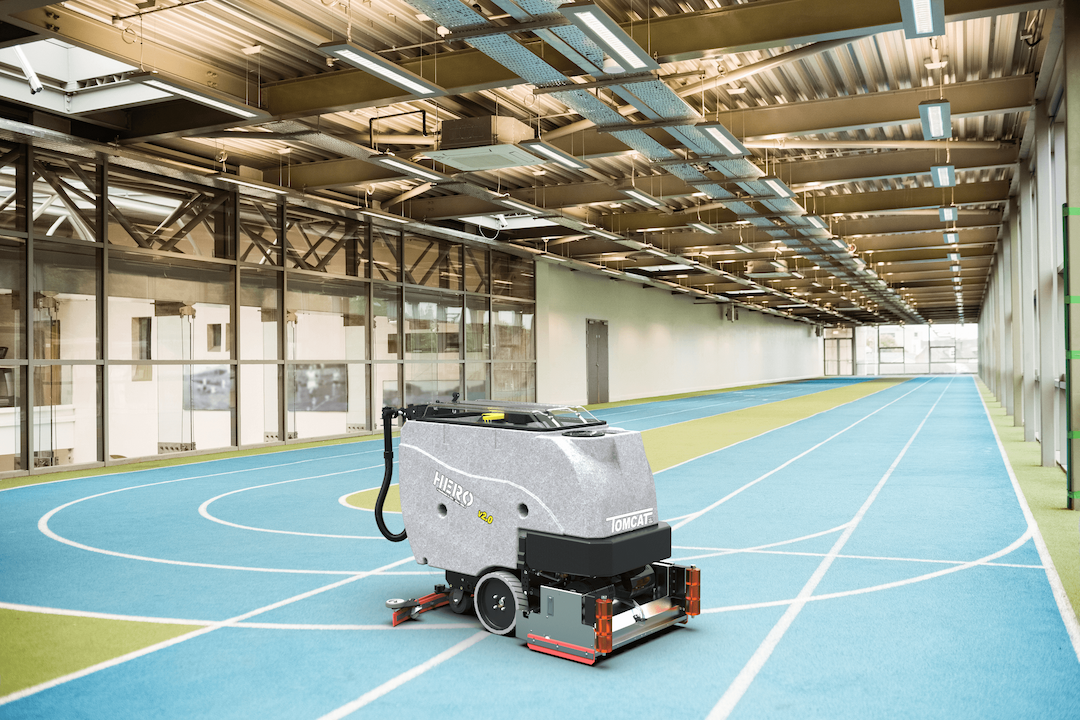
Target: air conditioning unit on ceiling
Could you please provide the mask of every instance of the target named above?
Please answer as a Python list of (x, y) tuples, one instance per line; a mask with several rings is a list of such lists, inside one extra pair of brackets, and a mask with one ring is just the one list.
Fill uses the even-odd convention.
[(461, 171), (491, 170), (544, 164), (548, 161), (518, 147), (516, 143), (533, 139), (534, 134), (531, 128), (517, 119), (510, 117), (488, 116), (484, 117), (447, 120), (441, 123), (441, 142), (438, 150), (424, 152), (425, 156)]

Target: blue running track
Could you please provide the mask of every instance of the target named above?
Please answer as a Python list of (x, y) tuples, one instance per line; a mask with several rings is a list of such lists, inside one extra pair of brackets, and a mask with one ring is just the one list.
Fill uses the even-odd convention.
[[(674, 527), (674, 560), (702, 568), (703, 615), (588, 667), (529, 651), (516, 639), (486, 635), (474, 618), (441, 609), (391, 629), (385, 598), (424, 596), (442, 576), (414, 563), (406, 545), (380, 539), (370, 512), (344, 506), (338, 499), (381, 481), (381, 444), (362, 442), (28, 486), (0, 492), (0, 606), (197, 625), (199, 630), (151, 652), (15, 699), (0, 687), (1, 718), (177, 718), (468, 717), (905, 718), (1080, 718), (1080, 675), (1074, 618), (1059, 609), (1040, 536), (1010, 475), (972, 377), (917, 378), (655, 474), (661, 514)], [(614, 408), (596, 413), (614, 425), (640, 431), (857, 382), (831, 379)]]

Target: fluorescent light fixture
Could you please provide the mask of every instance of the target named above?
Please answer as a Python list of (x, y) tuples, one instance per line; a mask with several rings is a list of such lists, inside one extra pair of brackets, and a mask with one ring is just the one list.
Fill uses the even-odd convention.
[(959, 240), (958, 233), (954, 232), (947, 232), (943, 234), (943, 239), (945, 244), (957, 244)]
[(951, 165), (931, 166), (931, 176), (934, 187), (951, 187), (956, 185), (955, 168)]
[(17, 45), (14, 49), (30, 88), (31, 95), (34, 95), (43, 90), (43, 86), (24, 53), (22, 48)]
[(238, 100), (224, 94), (202, 88), (197, 89), (188, 87), (176, 80), (164, 77), (155, 72), (132, 74), (129, 81), (143, 84), (173, 95), (180, 96), (206, 106), (244, 118), (256, 118), (269, 117), (268, 113), (254, 107), (249, 106)]
[(731, 156), (744, 156), (750, 154), (749, 150), (729, 131), (722, 124), (716, 123), (711, 124), (705, 124), (696, 126), (723, 149), (724, 154)]
[(441, 181), (446, 179), (444, 176), (415, 163), (388, 154), (386, 155), (375, 155), (368, 157), (369, 161), (397, 170), (411, 177), (423, 179), (431, 181)]
[(702, 232), (710, 234), (718, 234), (718, 230), (707, 224), (702, 222), (689, 222), (689, 227), (693, 228)]
[(741, 252), (748, 253), (753, 253), (754, 251), (753, 249), (743, 244), (736, 244), (731, 247)]
[(652, 207), (660, 207), (664, 205), (663, 202), (635, 188), (626, 188), (621, 190), (622, 192), (632, 198), (637, 200), (642, 203)]
[(616, 270), (610, 269), (612, 268), (602, 267), (601, 271), (609, 274), (621, 277), (622, 273)]
[(658, 249), (654, 248), (650, 248), (645, 251), (660, 257), (667, 257), (668, 253)]
[(447, 94), (444, 89), (370, 51), (348, 42), (332, 42), (320, 45), (318, 49), (326, 55), (343, 61), (399, 87), (418, 97), (430, 97)]
[(920, 102), (919, 110), (924, 140), (933, 140), (949, 138), (952, 134), (950, 110), (950, 102), (943, 100)]
[(237, 185), (266, 191), (277, 194), (284, 195), (288, 193), (288, 190), (277, 186), (246, 181), (232, 175), (222, 174), (214, 175), (213, 178)]
[(504, 199), (499, 201), (504, 205), (530, 214), (540, 214), (543, 212), (541, 209), (532, 207), (522, 202), (515, 201), (515, 200)]
[(847, 252), (848, 248), (847, 244), (842, 241), (838, 239), (832, 239), (832, 243), (841, 250)]
[(559, 11), (619, 64), (618, 72), (641, 72), (659, 69), (659, 64), (654, 60), (608, 15), (597, 5), (590, 3), (578, 3), (560, 7)]
[(943, 222), (956, 221), (958, 218), (958, 209), (954, 207), (943, 207), (939, 209), (939, 219)]
[(613, 240), (619, 240), (623, 239), (620, 235), (606, 231), (602, 230), (593, 230), (592, 234), (606, 239)]
[(778, 178), (774, 177), (766, 177), (761, 179), (764, 184), (771, 188), (776, 195), (780, 197), (792, 197), (794, 193), (791, 189), (787, 187), (785, 183)]
[(904, 31), (906, 39), (920, 38), (941, 35), (945, 33), (944, 5), (943, 0), (899, 0), (900, 4)]
[(587, 164), (577, 159), (573, 156), (542, 140), (528, 140), (517, 144), (525, 150), (543, 155), (551, 161), (569, 169), (576, 170), (583, 170), (589, 167)]
[(364, 215), (374, 218), (393, 222), (401, 224), (409, 223), (409, 220), (405, 218), (384, 213), (381, 213), (366, 209), (362, 209), (358, 211)]
[(948, 258), (950, 261), (957, 262), (960, 260), (960, 254), (958, 253), (949, 253)]
[(799, 279), (804, 279), (805, 277), (803, 274), (797, 271), (791, 271), (791, 276), (792, 276)]
[(827, 226), (823, 220), (819, 217), (815, 215), (808, 215), (807, 218), (808, 222), (819, 229), (826, 230)]

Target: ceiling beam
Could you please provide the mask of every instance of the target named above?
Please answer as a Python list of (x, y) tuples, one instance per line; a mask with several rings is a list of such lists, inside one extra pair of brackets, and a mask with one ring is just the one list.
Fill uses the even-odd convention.
[[(685, 57), (713, 57), (721, 54), (756, 49), (782, 47), (816, 41), (859, 36), (901, 27), (899, 6), (892, 2), (866, 2), (862, 0), (775, 0), (703, 12), (679, 14), (623, 26), (642, 46), (665, 62)], [(266, 108), (277, 117), (301, 117), (386, 104), (401, 96), (401, 91), (378, 80), (352, 76), (366, 73), (341, 71), (265, 85)], [(435, 61), (430, 58), (401, 61), (400, 66), (433, 81), (437, 62), (439, 83), (453, 93), (466, 92), (522, 84), (517, 76), (482, 53), (471, 49), (441, 53)], [(951, 20), (991, 16), (1053, 6), (1053, 0), (1022, 2), (1015, 0), (948, 0), (945, 11)], [(573, 76), (581, 71), (543, 41), (521, 43), (547, 63)]]
[[(997, 181), (985, 183), (966, 183), (950, 189), (926, 188), (914, 188), (843, 195), (809, 196), (803, 198), (803, 204), (807, 212), (825, 217), (834, 214), (860, 214), (919, 208), (936, 208), (951, 201), (957, 204), (980, 204), (1004, 202), (1008, 199), (1009, 181)], [(655, 211), (606, 215), (601, 222), (605, 228), (613, 232), (639, 232), (645, 228), (669, 228), (683, 226), (687, 221), (685, 215), (670, 215)], [(706, 221), (716, 223), (734, 222), (740, 218), (727, 209), (710, 210)]]
[(996, 181), (983, 183), (965, 183), (952, 188), (939, 188), (927, 187), (885, 191), (857, 193), (846, 195), (809, 196), (804, 199), (804, 206), (808, 212), (823, 216), (835, 214), (861, 214), (908, 208), (933, 208), (952, 203), (959, 205), (972, 204), (1005, 203), (1008, 198), (1009, 181)]
[[(937, 95), (937, 88), (914, 88), (744, 109), (733, 110), (723, 114), (722, 121), (739, 139), (767, 140), (777, 138), (877, 128), (919, 122), (918, 104)], [(943, 89), (953, 118), (971, 117), (1030, 110), (1034, 105), (1035, 78), (1032, 74), (945, 85)]]
[[(943, 161), (939, 150), (899, 150), (821, 159), (801, 159), (795, 162), (778, 164), (777, 170), (789, 186), (801, 186), (810, 183), (830, 184), (851, 183), (882, 179), (888, 179), (927, 174), (928, 168)], [(957, 170), (972, 170), (996, 168), (1017, 164), (1019, 157), (1019, 145), (1004, 145), (995, 149), (969, 149), (950, 143), (950, 160)]]

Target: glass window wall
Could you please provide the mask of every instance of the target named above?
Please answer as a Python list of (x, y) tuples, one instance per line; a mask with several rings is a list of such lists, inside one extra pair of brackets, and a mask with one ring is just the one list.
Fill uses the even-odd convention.
[(929, 325), (865, 326), (855, 328), (856, 375), (976, 373), (978, 368), (978, 326), (973, 324), (954, 325), (933, 324)]
[[(360, 434), (377, 429), (382, 407), (463, 397), (535, 400), (534, 278), (531, 260), (413, 233), (311, 203), (293, 207), (286, 198), (262, 199), (236, 189), (223, 190), (125, 167), (121, 158), (106, 167), (90, 160), (0, 143), (0, 474), (38, 472), (57, 466), (108, 464), (161, 455)], [(27, 277), (27, 243), (33, 246), (33, 265)]]

